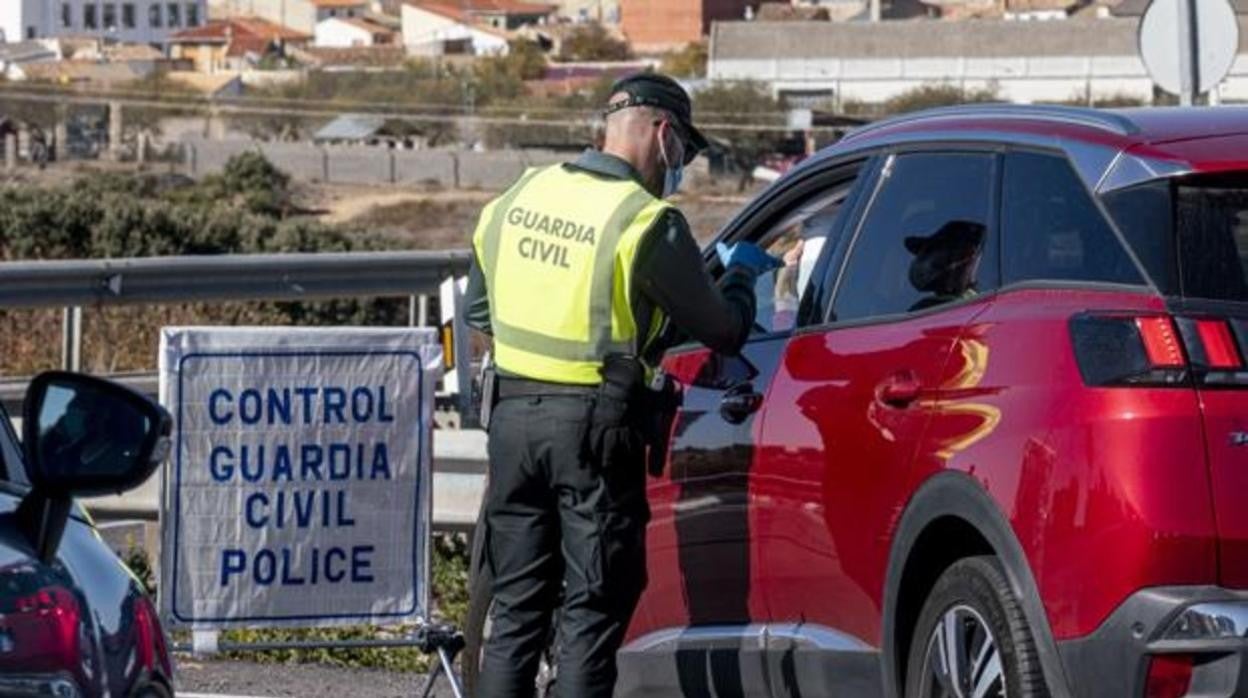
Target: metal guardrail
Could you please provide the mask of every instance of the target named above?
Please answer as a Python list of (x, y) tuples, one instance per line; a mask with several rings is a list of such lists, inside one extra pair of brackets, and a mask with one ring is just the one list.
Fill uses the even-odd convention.
[[(409, 324), (427, 325), (428, 296), (437, 293), (444, 279), (466, 273), (472, 256), (468, 250), (416, 251), (192, 256), (0, 263), (0, 309), (64, 307), (62, 364), (65, 369), (80, 370), (82, 307), (112, 305), (255, 300), (306, 300), (355, 297), (409, 297)], [(484, 487), (485, 453), (483, 437), (467, 432), (443, 437), (442, 449), (435, 438), (435, 526), (460, 530), (472, 526)], [(155, 517), (155, 492), (136, 493), (88, 508), (108, 519)], [(4, 378), (0, 380), (0, 400), (12, 416), (19, 416), (29, 378)], [(144, 394), (155, 396), (159, 385), (155, 372), (107, 376)]]
[(347, 253), (308, 253), (163, 257), (90, 260), (17, 262), (0, 263), (0, 306), (4, 309), (237, 300), (287, 300), (371, 296), (406, 296), (435, 293), (440, 282), (448, 276), (466, 273), (472, 255), (466, 250), (438, 252), (414, 251)]
[[(25, 377), (19, 378), (7, 378), (0, 378), (0, 402), (11, 417), (21, 417), (24, 398), (30, 379)], [(124, 385), (135, 391), (153, 398), (158, 397), (159, 377), (155, 372), (149, 373), (119, 374), (103, 376), (114, 382)]]

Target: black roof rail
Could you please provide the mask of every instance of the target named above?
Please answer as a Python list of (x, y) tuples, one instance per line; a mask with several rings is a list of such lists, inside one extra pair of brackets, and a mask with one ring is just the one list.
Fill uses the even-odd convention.
[(989, 117), (993, 118), (1059, 122), (1067, 124), (1083, 126), (1126, 136), (1141, 132), (1136, 123), (1122, 113), (1086, 108), (1055, 105), (1028, 105), (1004, 103), (984, 103), (935, 108), (883, 119), (850, 131), (843, 140), (850, 140), (881, 129), (909, 123), (955, 118)]

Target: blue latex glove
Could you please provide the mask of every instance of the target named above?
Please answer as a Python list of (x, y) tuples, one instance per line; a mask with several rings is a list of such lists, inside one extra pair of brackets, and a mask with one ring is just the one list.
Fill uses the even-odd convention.
[(747, 242), (739, 242), (729, 246), (721, 242), (716, 244), (716, 252), (723, 266), (727, 268), (735, 265), (743, 266), (751, 271), (757, 276), (772, 270), (781, 268), (785, 265), (782, 260), (767, 253), (757, 245)]

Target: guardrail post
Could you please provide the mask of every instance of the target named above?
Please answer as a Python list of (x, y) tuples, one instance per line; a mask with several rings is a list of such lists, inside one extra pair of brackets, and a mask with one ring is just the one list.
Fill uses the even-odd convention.
[(18, 154), (18, 140), (15, 133), (6, 133), (4, 136), (4, 144), (5, 166), (6, 170), (11, 172), (15, 170), (17, 166)]
[(113, 101), (108, 103), (109, 119), (108, 132), (109, 142), (108, 147), (109, 159), (119, 162), (122, 158), (124, 133), (123, 109), (121, 101)]
[(63, 313), (62, 356), (62, 369), (69, 371), (81, 371), (82, 328), (82, 308), (78, 306), (64, 308)]

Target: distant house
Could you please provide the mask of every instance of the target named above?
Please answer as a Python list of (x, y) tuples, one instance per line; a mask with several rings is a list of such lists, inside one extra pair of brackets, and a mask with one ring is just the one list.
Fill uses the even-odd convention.
[(624, 0), (621, 4), (621, 29), (635, 49), (642, 52), (664, 51), (679, 48), (689, 43), (698, 41), (707, 35), (713, 22), (745, 19), (759, 3), (755, 0)]
[(371, 0), (218, 0), (214, 5), (214, 18), (245, 17), (258, 17), (309, 35), (315, 34), (317, 24), (327, 19), (364, 17), (371, 8)]
[(324, 48), (344, 48), (387, 45), (395, 42), (396, 32), (387, 27), (365, 18), (342, 18), (334, 17), (322, 21), (316, 25), (314, 46)]
[(206, 0), (127, 0), (123, 1), (73, 0), (0, 0), (0, 43), (40, 38), (49, 38), (68, 35), (83, 35), (123, 42), (163, 44), (169, 35), (185, 28), (195, 28), (207, 19)]
[(190, 61), (197, 71), (205, 73), (240, 70), (250, 63), (270, 54), (283, 55), (288, 47), (306, 45), (312, 40), (311, 36), (256, 17), (213, 20), (203, 27), (180, 32), (170, 37), (170, 51), (172, 59)]
[(380, 146), (401, 149), (420, 149), (427, 146), (427, 139), (422, 128), (418, 125), (404, 120), (368, 115), (343, 115), (332, 120), (313, 135), (313, 142), (324, 145), (357, 145)]
[(466, 53), (474, 55), (502, 55), (508, 51), (509, 32), (527, 25), (543, 22), (553, 11), (554, 7), (510, 0), (407, 0), (402, 9), (402, 29), (403, 43), (410, 53), (421, 55), (435, 55), (453, 53)]
[[(707, 77), (712, 82), (753, 80), (767, 85), (776, 96), (814, 106), (838, 107), (848, 102), (880, 103), (924, 86), (945, 84), (968, 90), (991, 90), (1000, 100), (1026, 103), (1109, 100), (1153, 101), (1154, 85), (1138, 53), (1138, 19), (1111, 18), (1101, 19), (1026, 22), (998, 20), (857, 23), (817, 22), (716, 22), (710, 48)], [(1248, 50), (1242, 47), (1229, 76), (1220, 87), (1223, 100), (1248, 100)], [(1248, 36), (1248, 17), (1239, 18), (1241, 36)]]

